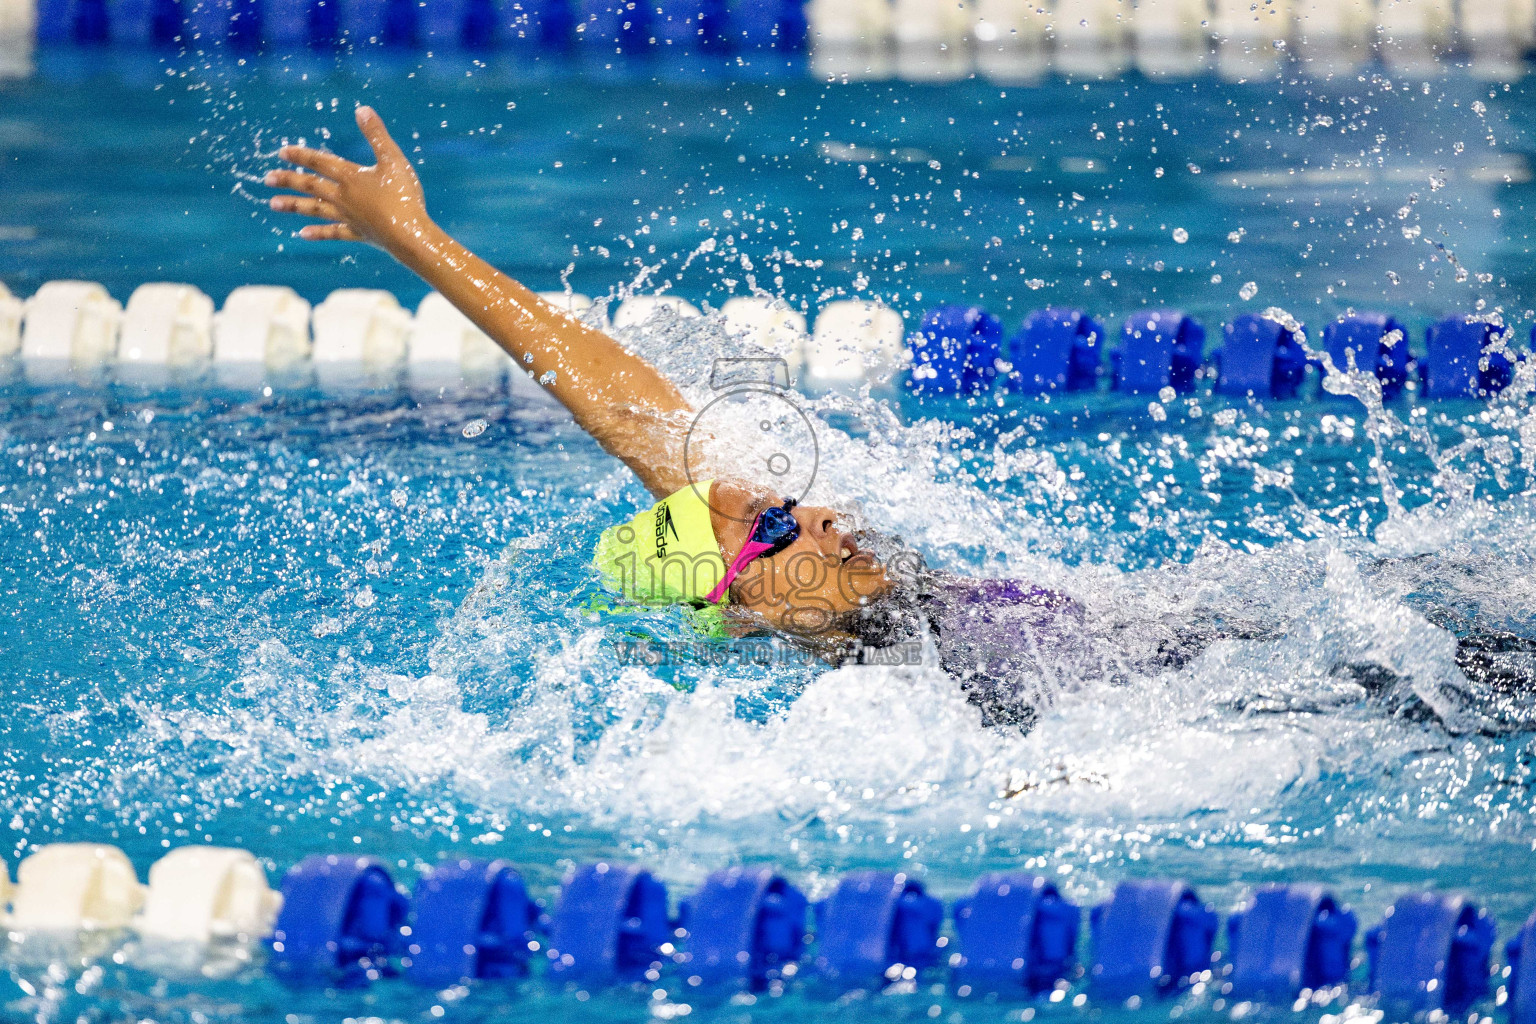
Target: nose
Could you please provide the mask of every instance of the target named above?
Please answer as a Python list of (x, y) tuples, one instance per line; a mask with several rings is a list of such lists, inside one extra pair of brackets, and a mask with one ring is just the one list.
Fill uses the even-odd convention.
[(795, 509), (796, 516), (804, 533), (808, 534), (824, 552), (834, 553), (842, 538), (835, 527), (837, 516), (833, 510), (823, 507), (806, 507), (802, 506)]

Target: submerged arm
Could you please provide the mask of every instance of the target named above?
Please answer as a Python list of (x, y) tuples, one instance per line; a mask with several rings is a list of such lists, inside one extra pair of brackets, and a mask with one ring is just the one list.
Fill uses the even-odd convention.
[(317, 240), (367, 241), (379, 246), (441, 293), (571, 411), (574, 418), (604, 449), (624, 462), (656, 496), (665, 496), (688, 483), (682, 448), (692, 408), (674, 384), (649, 363), (608, 336), (563, 313), (453, 239), (428, 216), (418, 176), (375, 112), (366, 105), (357, 109), (357, 121), (378, 161), (366, 168), (327, 152), (296, 146), (283, 147), (281, 157), (314, 173), (274, 170), (265, 181), (302, 194), (273, 196), (270, 207), (325, 221), (303, 227), (299, 236)]

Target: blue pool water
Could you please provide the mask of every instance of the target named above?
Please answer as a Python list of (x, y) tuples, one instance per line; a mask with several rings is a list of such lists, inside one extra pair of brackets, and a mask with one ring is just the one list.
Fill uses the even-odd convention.
[[(635, 857), (684, 890), (722, 863), (776, 863), (817, 895), (849, 867), (907, 867), (952, 899), (982, 870), (1028, 865), (1090, 904), (1126, 876), (1183, 875), (1224, 910), (1258, 882), (1300, 878), (1328, 881), (1372, 923), (1399, 893), (1428, 885), (1478, 894), (1512, 935), (1535, 887), (1529, 732), (1478, 715), (1524, 709), (1448, 699), (1454, 632), (1533, 629), (1532, 382), (1491, 403), (1395, 404), (1384, 427), (1352, 399), (1232, 404), (1204, 394), (1153, 403), (1099, 394), (1041, 403), (997, 395), (922, 405), (894, 391), (805, 397), (822, 448), (817, 495), (847, 503), (945, 568), (1030, 578), (1073, 594), (1089, 613), (1082, 653), (1057, 669), (1053, 703), (1030, 733), (985, 728), (949, 678), (932, 667), (840, 674), (800, 662), (625, 666), (614, 645), (636, 628), (680, 640), (688, 628), (669, 614), (618, 623), (582, 613), (597, 589), (586, 558), (600, 529), (646, 501), (637, 483), (552, 408), (470, 398), (139, 390), (110, 383), (40, 389), (12, 375), (0, 388), (0, 693), (0, 806), (9, 864), (52, 840), (112, 841), (143, 870), (169, 847), (204, 842), (247, 847), (276, 875), (311, 851), (376, 853), (407, 879), (446, 853), (506, 856), (547, 896), (569, 864), (596, 857)], [(287, 283), (316, 301), (335, 286), (376, 285), (413, 301), (423, 290), (376, 252), (302, 246), (251, 197), (277, 139), (330, 132), (351, 153), (348, 106), (365, 97), (419, 146), (433, 211), (472, 246), (533, 285), (606, 293), (649, 267), (678, 294), (713, 304), (755, 282), (811, 309), (837, 294), (881, 295), (910, 317), (937, 300), (981, 301), (1013, 325), (1028, 308), (1071, 301), (1113, 320), (1144, 305), (1182, 304), (1208, 322), (1277, 305), (1314, 324), (1353, 306), (1393, 311), (1415, 325), (1481, 303), (1529, 329), (1525, 93), (1455, 75), (1404, 80), (1379, 67), (1330, 80), (914, 85), (827, 85), (796, 74), (708, 84), (644, 67), (477, 66), (452, 59), (331, 66), (273, 59), (241, 67), (45, 51), (35, 79), (0, 85), (0, 279), (21, 295), (52, 277), (99, 278), (120, 298), (145, 279), (187, 280), (220, 298), (238, 283)], [(577, 1001), (538, 985), (431, 994), (388, 981), (366, 992), (286, 991), (239, 955), (170, 970), (157, 951), (107, 940), (52, 962), (0, 951), (0, 1014), (16, 1020), (474, 1020), (543, 1012), (599, 1021), (678, 1015), (691, 996), (666, 985)], [(926, 986), (836, 1005), (801, 994), (693, 1012), (730, 1019), (1229, 1015), (1208, 993), (1144, 1011), (970, 1005)], [(630, 340), (704, 397), (710, 357), (735, 350), (710, 318)], [(1247, 636), (1190, 645), (1188, 631), (1215, 622)], [(1367, 692), (1371, 666), (1399, 676), (1397, 693)]]

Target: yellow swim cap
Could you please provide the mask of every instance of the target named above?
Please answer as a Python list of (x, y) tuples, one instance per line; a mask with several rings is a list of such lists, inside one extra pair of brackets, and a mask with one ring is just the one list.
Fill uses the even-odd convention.
[(594, 561), (606, 584), (631, 602), (650, 605), (688, 604), (704, 606), (706, 597), (724, 577), (726, 566), (713, 530), (707, 498), (713, 481), (707, 480), (688, 485), (627, 521), (603, 531), (594, 551)]

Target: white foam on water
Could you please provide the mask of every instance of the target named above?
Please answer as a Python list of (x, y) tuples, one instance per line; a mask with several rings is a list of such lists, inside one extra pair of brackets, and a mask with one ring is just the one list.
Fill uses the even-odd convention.
[[(690, 666), (675, 671), (693, 687), (678, 691), (660, 671), (619, 661), (612, 644), (623, 628), (572, 612), (579, 595), (549, 592), (543, 569), (549, 538), (527, 537), (493, 565), (442, 628), (423, 678), (338, 668), (331, 693), (277, 643), (233, 687), (247, 698), (231, 708), (139, 707), (151, 740), (216, 745), (220, 771), (199, 782), (209, 797), (281, 778), (358, 779), (452, 796), (505, 819), (563, 815), (639, 837), (683, 825), (695, 846), (717, 846), (726, 833), (745, 843), (790, 841), (808, 829), (842, 840), (994, 829), (1008, 819), (1070, 821), (1072, 829), (1189, 827), (1234, 832), (1296, 813), (1333, 815), (1366, 831), (1384, 815), (1432, 813), (1455, 788), (1493, 789), (1478, 761), (1490, 752), (1455, 753), (1455, 737), (1483, 727), (1473, 686), (1456, 666), (1454, 636), (1428, 619), (1412, 596), (1438, 587), (1513, 614), (1529, 604), (1532, 507), (1524, 496), (1492, 502), (1469, 491), (1396, 514), (1370, 538), (1305, 517), (1311, 534), (1244, 551), (1209, 536), (1194, 558), (1131, 573), (1100, 561), (1074, 566), (1051, 556), (1069, 545), (1067, 531), (1024, 502), (1000, 497), (962, 477), (951, 452), (960, 428), (928, 422), (905, 426), (867, 394), (806, 402), (813, 416), (856, 410), (871, 436), (855, 439), (818, 421), (821, 457), (814, 499), (853, 502), (870, 526), (899, 531), (940, 566), (1026, 576), (1066, 590), (1086, 608), (1086, 635), (1053, 669), (1066, 681), (1030, 732), (985, 726), (954, 680), (932, 664), (886, 668)], [(713, 317), (671, 327), (653, 321), (647, 338), (680, 362), (728, 344)], [(801, 692), (764, 713), (743, 714), (740, 705), (778, 684)], [(1000, 473), (1036, 472), (1061, 487), (1054, 459), (1012, 460)], [(1160, 656), (1203, 619), (1215, 624), (1178, 660)], [(536, 652), (528, 678), (497, 677), (514, 652)], [(1391, 674), (1388, 695), (1374, 693), (1360, 665)], [(1438, 723), (1396, 711), (1408, 697), (1435, 711)], [(1490, 831), (1514, 812), (1467, 811)], [(1463, 580), (1465, 564), (1490, 567)], [(1213, 447), (1233, 432), (1214, 427)], [(698, 372), (683, 385), (699, 395)]]

